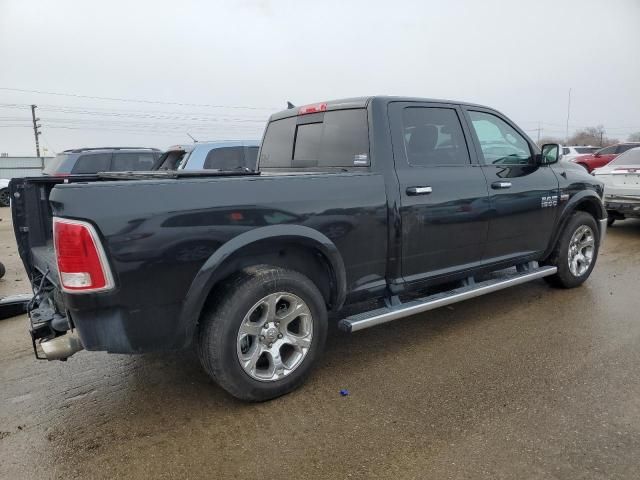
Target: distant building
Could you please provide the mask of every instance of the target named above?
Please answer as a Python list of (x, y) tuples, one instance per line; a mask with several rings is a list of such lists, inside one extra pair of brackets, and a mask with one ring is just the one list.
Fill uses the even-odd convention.
[(37, 176), (41, 175), (44, 164), (55, 157), (37, 157), (15, 156), (10, 156), (3, 154), (0, 157), (0, 178), (10, 179), (16, 177)]

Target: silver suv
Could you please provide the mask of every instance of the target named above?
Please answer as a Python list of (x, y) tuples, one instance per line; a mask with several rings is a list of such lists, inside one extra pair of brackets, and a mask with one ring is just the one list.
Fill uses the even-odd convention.
[(62, 176), (80, 174), (93, 174), (98, 172), (117, 171), (148, 171), (153, 169), (161, 154), (160, 149), (150, 148), (122, 147), (106, 147), (102, 148), (84, 148), (67, 150), (59, 154), (53, 159), (46, 163), (43, 170), (43, 175)]
[(199, 142), (189, 145), (176, 145), (168, 148), (158, 163), (157, 170), (174, 170), (178, 169), (193, 170), (213, 169), (218, 170), (235, 170), (243, 168), (255, 170), (257, 166), (257, 155), (260, 143), (256, 140), (227, 140), (223, 141), (215, 141)]

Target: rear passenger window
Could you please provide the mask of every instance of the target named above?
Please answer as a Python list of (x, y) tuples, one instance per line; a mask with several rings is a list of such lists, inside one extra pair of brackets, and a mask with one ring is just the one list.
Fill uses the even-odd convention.
[(203, 168), (206, 169), (231, 170), (235, 170), (241, 167), (245, 166), (244, 159), (244, 146), (237, 146), (235, 147), (227, 147), (217, 148), (210, 150), (205, 159)]
[(403, 110), (403, 134), (408, 162), (413, 166), (460, 165), (470, 165), (470, 158), (460, 121), (455, 110), (447, 108), (419, 107), (408, 107)]
[(72, 170), (71, 174), (90, 174), (109, 170), (111, 157), (111, 153), (97, 153), (95, 154), (87, 154), (79, 156)]
[(280, 168), (292, 167), (296, 168), (369, 166), (369, 146), (367, 114), (365, 109), (330, 111), (312, 116), (293, 117), (270, 122), (262, 146), (260, 161), (261, 168), (275, 167)]
[(130, 171), (151, 170), (155, 162), (155, 159), (152, 152), (129, 152), (127, 153), (115, 153), (112, 169), (114, 171)]

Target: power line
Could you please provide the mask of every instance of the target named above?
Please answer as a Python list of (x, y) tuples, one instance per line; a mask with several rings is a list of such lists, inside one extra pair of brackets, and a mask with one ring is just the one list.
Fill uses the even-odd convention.
[[(139, 110), (105, 109), (100, 109), (81, 107), (72, 107), (61, 105), (47, 105), (39, 104), (39, 111), (75, 115), (103, 117), (155, 119), (162, 120), (203, 121), (213, 121), (217, 120), (232, 121), (246, 123), (266, 123), (268, 115), (251, 116), (239, 115), (230, 116), (223, 114), (216, 114), (199, 112), (175, 111)], [(9, 104), (4, 104), (0, 103), (0, 108), (17, 109), (28, 109), (29, 105)]]
[[(182, 128), (151, 128), (147, 129), (139, 127), (131, 128), (115, 128), (95, 126), (81, 126), (59, 125), (47, 125), (47, 129), (59, 129), (78, 130), (82, 131), (87, 130), (106, 131), (130, 133), (132, 132), (141, 133), (154, 133), (167, 135), (174, 134), (183, 133), (188, 129)], [(227, 133), (240, 132), (237, 128), (224, 129), (208, 128), (200, 128), (188, 127), (189, 130), (204, 133), (211, 132), (212, 134), (215, 132), (229, 132)], [(245, 134), (256, 133), (254, 134), (259, 135), (258, 131), (251, 131), (244, 130)]]
[(43, 136), (45, 135), (41, 133), (41, 135), (49, 150), (51, 150), (55, 156), (57, 153), (57, 151), (53, 146), (47, 137)]
[(68, 97), (89, 99), (111, 101), (116, 101), (132, 103), (155, 104), (166, 105), (217, 108), (243, 109), (254, 110), (276, 110), (275, 108), (269, 107), (256, 107), (233, 105), (200, 104), (196, 103), (171, 102), (155, 100), (109, 97), (86, 95), (67, 93), (43, 91), (39, 90), (32, 90), (4, 87), (0, 87), (0, 90), (27, 93)]

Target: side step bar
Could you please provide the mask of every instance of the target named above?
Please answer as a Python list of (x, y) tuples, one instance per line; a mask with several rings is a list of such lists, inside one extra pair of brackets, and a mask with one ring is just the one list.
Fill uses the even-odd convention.
[(500, 277), (476, 283), (472, 278), (466, 279), (466, 285), (461, 287), (444, 292), (435, 294), (405, 303), (401, 303), (354, 315), (341, 320), (338, 325), (340, 329), (349, 332), (353, 332), (395, 320), (441, 307), (531, 281), (555, 274), (558, 270), (555, 266), (534, 267), (530, 264), (527, 268), (518, 268), (516, 272), (511, 272)]

